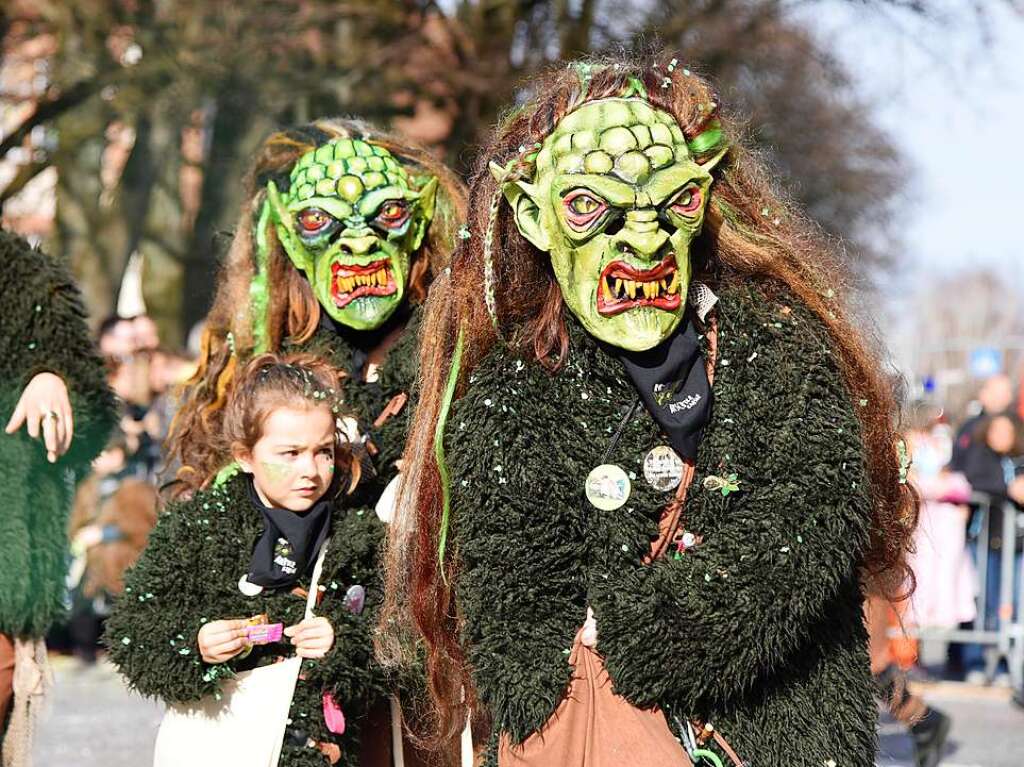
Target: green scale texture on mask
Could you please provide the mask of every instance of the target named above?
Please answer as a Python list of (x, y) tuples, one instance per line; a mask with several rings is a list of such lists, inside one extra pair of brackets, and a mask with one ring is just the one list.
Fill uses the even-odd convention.
[(298, 161), (291, 174), (291, 186), (290, 201), (305, 201), (316, 196), (330, 197), (335, 196), (354, 206), (366, 192), (390, 185), (408, 189), (408, 180), (405, 171), (386, 149), (358, 140), (339, 140), (325, 145), (305, 155)]
[(675, 160), (689, 157), (684, 136), (671, 115), (654, 109), (644, 101), (617, 99), (593, 103), (566, 116), (538, 154), (537, 170), (548, 168), (563, 174), (595, 174), (610, 175), (630, 184), (645, 183), (653, 172), (671, 165)]
[(690, 275), (690, 247), (700, 232), (712, 181), (711, 170), (723, 155), (719, 154), (701, 164), (692, 157), (685, 137), (674, 116), (639, 98), (611, 98), (590, 102), (565, 116), (538, 151), (532, 180), (507, 182), (502, 189), (513, 209), (520, 232), (539, 249), (547, 253), (567, 306), (593, 336), (615, 346), (636, 351), (650, 349), (670, 337), (682, 321)]
[(406, 170), (386, 148), (357, 139), (336, 139), (300, 156), (291, 172), (288, 189), (279, 190), (273, 181), (268, 183), (267, 205), (281, 243), (294, 265), (306, 275), (321, 306), (336, 322), (359, 331), (379, 328), (404, 301), (412, 258), (422, 242), (433, 215), (436, 178), (410, 177)]

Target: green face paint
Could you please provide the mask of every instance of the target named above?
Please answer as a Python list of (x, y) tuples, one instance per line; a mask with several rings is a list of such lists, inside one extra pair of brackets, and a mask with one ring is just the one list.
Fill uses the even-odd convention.
[(268, 479), (275, 483), (279, 483), (287, 481), (294, 475), (295, 471), (290, 465), (276, 462), (261, 461), (260, 465)]
[(504, 189), (522, 235), (548, 254), (567, 306), (594, 337), (628, 350), (647, 350), (664, 340), (677, 328), (683, 316), (691, 273), (690, 248), (701, 228), (712, 178), (709, 172), (725, 152), (702, 165), (693, 160), (679, 125), (671, 115), (653, 107), (642, 98), (612, 98), (591, 102), (564, 117), (537, 154), (533, 182), (510, 182)]
[(269, 182), (267, 204), (279, 238), (293, 263), (306, 275), (321, 306), (338, 322), (360, 331), (378, 327), (395, 311), (405, 298), (412, 254), (419, 248), (433, 215), (437, 179), (432, 178), (415, 190), (405, 170), (386, 149), (360, 140), (338, 138), (302, 156), (293, 168), (288, 189), (280, 193), (273, 181)]

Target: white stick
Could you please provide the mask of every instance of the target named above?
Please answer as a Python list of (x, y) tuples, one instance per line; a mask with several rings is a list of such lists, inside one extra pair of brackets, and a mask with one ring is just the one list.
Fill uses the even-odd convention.
[(400, 704), (396, 696), (390, 696), (391, 728), (393, 760), (394, 767), (404, 767), (404, 756), (402, 730), (402, 716)]
[(461, 737), (461, 761), (462, 767), (473, 767), (474, 758), (471, 727), (470, 725), (471, 715), (469, 715)]

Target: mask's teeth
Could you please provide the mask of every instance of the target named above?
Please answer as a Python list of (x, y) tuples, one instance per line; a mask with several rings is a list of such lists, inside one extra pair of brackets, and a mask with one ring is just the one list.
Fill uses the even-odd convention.
[(625, 294), (623, 280), (616, 277), (614, 284), (614, 295), (617, 297), (624, 297)]
[(610, 277), (605, 277), (601, 279), (600, 284), (601, 294), (604, 300), (608, 301), (612, 299), (612, 290), (610, 284)]
[(674, 271), (672, 275), (671, 281), (668, 287), (668, 291), (670, 294), (674, 294), (678, 291), (679, 285), (679, 276), (678, 271)]
[(637, 290), (637, 283), (632, 280), (626, 280), (625, 282), (627, 294), (630, 299), (635, 299)]

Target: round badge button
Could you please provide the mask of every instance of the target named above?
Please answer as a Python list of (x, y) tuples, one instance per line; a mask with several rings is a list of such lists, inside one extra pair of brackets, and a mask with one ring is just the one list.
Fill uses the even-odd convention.
[(591, 505), (601, 510), (608, 511), (620, 508), (629, 498), (631, 491), (630, 479), (621, 467), (611, 464), (603, 464), (594, 468), (589, 474), (585, 483), (585, 490), (586, 496)]
[(646, 481), (653, 487), (660, 491), (670, 491), (678, 487), (682, 479), (684, 468), (684, 464), (681, 458), (672, 447), (665, 445), (659, 445), (650, 450), (644, 457), (643, 470)]

